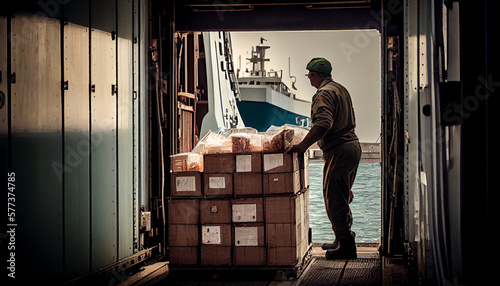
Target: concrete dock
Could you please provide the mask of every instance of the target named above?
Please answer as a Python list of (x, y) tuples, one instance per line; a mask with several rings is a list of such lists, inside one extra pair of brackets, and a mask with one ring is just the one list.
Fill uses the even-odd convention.
[[(360, 143), (362, 151), (361, 163), (381, 163), (381, 150), (380, 143)], [(308, 150), (309, 154), (309, 158), (313, 160), (318, 159), (318, 160), (322, 159), (322, 150), (315, 144)]]

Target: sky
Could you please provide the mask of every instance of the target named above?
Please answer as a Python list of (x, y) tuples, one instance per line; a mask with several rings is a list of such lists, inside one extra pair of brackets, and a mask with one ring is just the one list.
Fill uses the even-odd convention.
[[(324, 57), (332, 63), (332, 78), (346, 87), (350, 94), (353, 102), (356, 118), (356, 132), (361, 142), (376, 142), (380, 137), (381, 99), (380, 34), (375, 30), (358, 30), (354, 31), (297, 31), (275, 32), (232, 32), (231, 36), (233, 52), (233, 59), (235, 66), (243, 71), (247, 68), (251, 71), (251, 64), (246, 59), (250, 57), (252, 46), (259, 45), (261, 36), (268, 40), (264, 44), (272, 47), (266, 50), (266, 58), (270, 58), (270, 62), (266, 62), (266, 70), (283, 70), (283, 81), (291, 88), (291, 80), (289, 76), (296, 76), (296, 97), (302, 99), (310, 101), (317, 89), (310, 85), (305, 67), (310, 60), (315, 57)], [(290, 57), (290, 74), (288, 62)]]

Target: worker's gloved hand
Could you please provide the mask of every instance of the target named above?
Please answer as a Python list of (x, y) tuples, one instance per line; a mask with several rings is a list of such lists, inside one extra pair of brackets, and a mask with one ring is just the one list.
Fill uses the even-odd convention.
[(300, 145), (302, 144), (296, 144), (298, 145), (291, 146), (287, 151), (287, 153), (299, 153), (300, 156), (302, 154), (307, 150), (305, 149)]

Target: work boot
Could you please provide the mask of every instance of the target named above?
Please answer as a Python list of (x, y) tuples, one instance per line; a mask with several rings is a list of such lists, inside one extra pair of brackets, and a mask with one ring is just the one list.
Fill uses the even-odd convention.
[(332, 243), (326, 243), (322, 244), (322, 249), (324, 250), (337, 249), (339, 246), (338, 241), (336, 238), (335, 241)]
[(327, 260), (336, 259), (356, 259), (357, 257), (357, 253), (355, 240), (354, 236), (350, 238), (346, 238), (346, 239), (339, 240), (339, 247), (336, 249), (327, 250), (325, 256)]

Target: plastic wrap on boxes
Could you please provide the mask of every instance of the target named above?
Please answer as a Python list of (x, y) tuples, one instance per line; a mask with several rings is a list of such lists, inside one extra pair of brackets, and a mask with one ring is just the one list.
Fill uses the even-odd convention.
[(196, 153), (180, 153), (182, 154), (171, 155), (171, 168), (172, 172), (187, 172), (192, 171), (203, 172), (204, 166), (203, 155)]
[(232, 142), (232, 149), (233, 153), (244, 153), (261, 152), (262, 150), (261, 138), (262, 136), (258, 134), (248, 133), (235, 133), (230, 135)]
[(292, 146), (292, 142), (294, 133), (294, 129), (281, 129), (280, 127), (272, 128), (276, 126), (271, 126), (266, 133), (262, 134), (262, 148), (264, 153), (282, 153)]
[(232, 153), (232, 140), (220, 134), (213, 132), (209, 131), (205, 137), (201, 140), (198, 143), (195, 147), (192, 152), (202, 154), (207, 154), (228, 153)]
[(242, 128), (228, 129), (225, 131), (221, 133), (227, 137), (231, 136), (231, 135), (236, 133), (253, 134), (258, 134), (258, 131), (255, 129), (251, 127), (246, 127)]
[(289, 125), (272, 126), (264, 133), (258, 133), (256, 129), (252, 128), (233, 129), (229, 129), (219, 133), (209, 131), (205, 137), (198, 142), (192, 152), (200, 154), (235, 153), (253, 153), (257, 152), (270, 153), (282, 153), (286, 151), (292, 146), (301, 142), (308, 132), (308, 130), (297, 126)]
[(263, 153), (281, 153), (286, 151), (292, 146), (300, 143), (307, 134), (308, 130), (300, 127), (286, 124), (282, 126), (273, 126), (269, 127), (267, 131), (262, 134), (262, 149)]
[(242, 129), (232, 129), (224, 131), (221, 135), (211, 131), (201, 140), (200, 140), (193, 150), (192, 153), (206, 154), (229, 153), (241, 153), (262, 152), (261, 135), (257, 134), (256, 130), (252, 128), (244, 128)]

